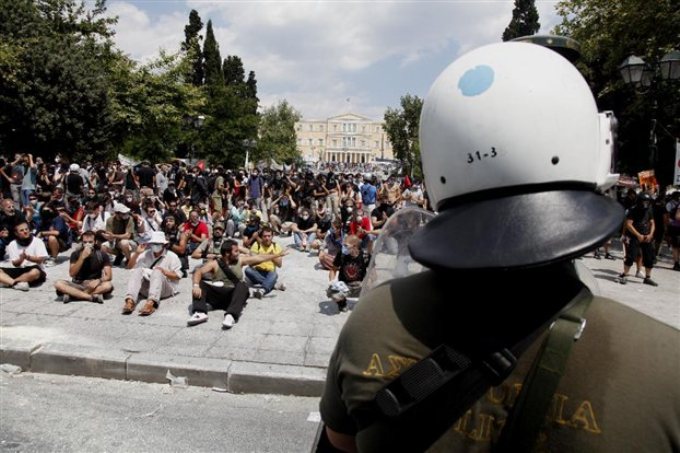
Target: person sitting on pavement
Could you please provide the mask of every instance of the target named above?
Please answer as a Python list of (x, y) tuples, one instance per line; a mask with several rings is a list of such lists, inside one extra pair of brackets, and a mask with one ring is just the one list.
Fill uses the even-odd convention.
[(283, 283), (277, 283), (278, 275), (276, 271), (276, 267), (281, 267), (283, 254), (280, 246), (272, 241), (273, 233), (271, 227), (265, 226), (260, 230), (260, 242), (255, 242), (250, 250), (252, 255), (277, 255), (279, 257), (264, 261), (253, 266), (246, 268), (245, 273), (249, 280), (255, 284), (260, 284), (263, 290), (255, 290), (254, 296), (259, 299), (270, 292), (274, 289), (284, 291), (286, 288)]
[(222, 244), (228, 240), (224, 235), (225, 225), (221, 222), (217, 222), (213, 227), (213, 238), (204, 240), (191, 254), (192, 259), (204, 259), (204, 261), (214, 260), (220, 257)]
[(160, 228), (164, 233), (168, 242), (168, 250), (172, 251), (179, 257), (182, 267), (182, 277), (186, 278), (189, 268), (189, 264), (187, 250), (187, 246), (188, 234), (180, 231), (174, 215), (165, 216)]
[(41, 222), (37, 237), (44, 241), (48, 250), (50, 256), (44, 264), (49, 267), (55, 265), (58, 254), (70, 248), (71, 244), (71, 237), (69, 229), (65, 221), (62, 216), (63, 207), (56, 206), (50, 202), (44, 206), (40, 213)]
[(336, 255), (329, 273), (329, 280), (331, 283), (327, 291), (327, 296), (337, 303), (339, 311), (345, 311), (347, 307), (347, 297), (358, 297), (361, 289), (362, 282), (366, 275), (369, 262), (366, 255), (362, 250), (360, 246), (361, 241), (356, 235), (348, 235), (345, 240), (345, 246)]
[[(221, 246), (219, 258), (211, 260), (195, 271), (193, 277), (192, 302), (192, 314), (187, 322), (187, 326), (193, 326), (207, 321), (208, 304), (215, 309), (224, 309), (225, 313), (222, 325), (226, 329), (233, 327), (240, 317), (244, 306), (249, 296), (249, 290), (243, 278), (243, 266), (252, 266), (268, 261), (278, 259), (286, 255), (288, 251), (282, 251), (272, 254), (262, 254), (246, 256), (241, 254), (237, 241), (227, 238)], [(206, 274), (212, 276), (210, 280), (205, 279)]]
[(82, 221), (81, 232), (90, 231), (98, 232), (106, 229), (106, 222), (109, 217), (104, 211), (101, 203), (94, 201), (88, 201), (85, 205), (85, 216)]
[(73, 252), (70, 257), (69, 274), (73, 280), (57, 280), (54, 284), (57, 293), (65, 304), (73, 300), (82, 300), (103, 304), (103, 297), (111, 294), (113, 290), (112, 279), (112, 268), (109, 255), (101, 251), (94, 231), (86, 231), (81, 236), (81, 248)]
[(173, 252), (166, 249), (168, 242), (163, 231), (153, 233), (148, 243), (140, 245), (136, 252), (132, 254), (128, 264), (128, 269), (134, 269), (129, 277), (126, 296), (122, 314), (128, 315), (133, 312), (140, 295), (147, 298), (146, 302), (139, 312), (139, 316), (147, 316), (152, 314), (158, 307), (160, 300), (177, 294), (179, 280), (182, 276), (181, 263), (178, 256)]
[(309, 246), (313, 243), (316, 238), (316, 234), (318, 226), (316, 219), (312, 214), (310, 210), (306, 208), (302, 208), (295, 224), (292, 225), (292, 230), (295, 244), (301, 252), (306, 252)]
[(191, 209), (189, 216), (189, 220), (181, 227), (181, 231), (187, 234), (187, 253), (191, 253), (205, 240), (209, 238), (209, 232), (207, 224), (199, 219), (200, 215), (198, 209)]
[(241, 235), (246, 226), (246, 221), (248, 214), (244, 200), (238, 199), (235, 205), (232, 205), (229, 211), (226, 227), (227, 236), (233, 238), (237, 232)]
[(107, 253), (116, 255), (113, 265), (119, 265), (122, 263), (123, 258), (129, 263), (132, 251), (136, 248), (136, 243), (132, 240), (135, 230), (135, 223), (130, 214), (130, 208), (120, 203), (116, 203), (113, 210), (115, 214), (106, 221), (106, 231), (102, 234), (106, 241), (102, 246), (102, 250)]
[(0, 215), (0, 260), (5, 256), (7, 245), (16, 238), (15, 233), (15, 226), (19, 223), (28, 221), (21, 211), (17, 210), (14, 201), (10, 198), (2, 199)]
[(43, 264), (48, 257), (48, 253), (43, 241), (32, 235), (28, 223), (24, 221), (14, 225), (14, 232), (15, 238), (7, 247), (8, 260), (12, 267), (6, 266), (0, 267), (0, 283), (17, 290), (28, 291), (30, 286), (37, 286), (43, 283), (46, 279), (46, 275)]
[(333, 268), (333, 262), (337, 254), (342, 250), (344, 237), (342, 222), (340, 218), (336, 218), (333, 222), (331, 229), (326, 233), (322, 247), (319, 253), (319, 261), (323, 268), (330, 270)]
[(250, 248), (255, 242), (259, 241), (259, 233), (261, 226), (261, 215), (258, 210), (252, 209), (249, 214), (246, 226), (242, 233), (243, 243), (243, 247)]

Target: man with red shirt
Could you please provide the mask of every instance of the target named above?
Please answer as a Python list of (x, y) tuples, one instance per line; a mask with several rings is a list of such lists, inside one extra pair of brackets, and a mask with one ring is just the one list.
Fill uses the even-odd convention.
[(361, 249), (366, 250), (370, 255), (372, 252), (372, 248), (375, 237), (371, 234), (373, 229), (369, 218), (363, 215), (362, 211), (358, 211), (354, 213), (349, 224), (349, 235), (356, 235), (361, 241)]
[(190, 212), (189, 219), (182, 227), (182, 232), (187, 233), (188, 234), (187, 247), (187, 253), (191, 253), (205, 240), (210, 236), (207, 224), (204, 222), (199, 220), (199, 211), (193, 208)]

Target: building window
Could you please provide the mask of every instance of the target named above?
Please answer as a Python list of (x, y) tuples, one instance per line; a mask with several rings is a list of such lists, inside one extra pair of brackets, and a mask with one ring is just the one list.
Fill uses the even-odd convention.
[(337, 131), (337, 126), (338, 126), (337, 124), (333, 124), (333, 130), (336, 131)]
[(308, 138), (308, 142), (309, 146), (312, 146), (313, 142), (314, 141), (310, 138), (309, 140)]
[(320, 125), (319, 128), (319, 130), (323, 132), (324, 130), (324, 125)]
[(325, 140), (321, 139), (318, 139), (318, 144), (319, 146), (323, 146), (323, 141)]
[(333, 142), (333, 147), (337, 147), (337, 140), (333, 139), (332, 144)]
[(351, 145), (354, 149), (356, 146), (356, 137), (351, 137), (351, 141), (352, 145)]
[(376, 139), (375, 144), (375, 148), (378, 148), (379, 147), (379, 143)]
[(365, 147), (365, 140), (362, 140), (361, 142), (361, 146), (362, 148)]
[(352, 125), (352, 132), (356, 132), (357, 130), (357, 124), (355, 123), (353, 124)]
[(362, 126), (362, 132), (366, 132), (366, 126), (364, 126), (366, 125)]

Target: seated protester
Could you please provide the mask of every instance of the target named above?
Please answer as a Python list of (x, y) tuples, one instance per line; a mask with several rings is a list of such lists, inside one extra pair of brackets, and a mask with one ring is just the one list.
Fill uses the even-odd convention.
[[(287, 251), (280, 251), (274, 254), (262, 254), (247, 256), (240, 255), (239, 247), (236, 241), (232, 239), (226, 239), (221, 246), (219, 258), (209, 261), (194, 272), (193, 278), (192, 301), (192, 314), (187, 322), (187, 326), (194, 326), (207, 321), (208, 304), (217, 309), (225, 309), (225, 315), (222, 325), (224, 329), (229, 329), (238, 321), (249, 294), (248, 287), (243, 280), (243, 266), (254, 265), (280, 258), (285, 255)], [(211, 275), (210, 281), (204, 276)]]
[(361, 211), (355, 211), (348, 227), (348, 233), (351, 235), (356, 235), (361, 241), (361, 249), (367, 251), (370, 255), (372, 252), (372, 247), (375, 236), (373, 232), (371, 223), (367, 216), (366, 218)]
[(335, 257), (332, 268), (329, 273), (329, 280), (332, 282), (327, 291), (327, 296), (337, 303), (340, 311), (345, 311), (347, 306), (347, 297), (358, 297), (361, 290), (361, 284), (366, 275), (369, 262), (368, 257), (360, 250), (360, 239), (354, 235), (349, 235), (345, 241), (345, 248), (340, 250)]
[(35, 237), (31, 234), (29, 226), (25, 220), (13, 226), (15, 239), (12, 240), (7, 247), (8, 263), (0, 268), (0, 283), (18, 290), (28, 291), (30, 286), (37, 286), (45, 282), (46, 274), (43, 268), (43, 263), (48, 257), (47, 250), (42, 240)]
[(354, 198), (346, 198), (343, 202), (343, 204), (340, 210), (341, 219), (343, 223), (343, 227), (347, 232), (347, 229), (355, 212), (357, 210)]
[(246, 227), (248, 212), (245, 207), (245, 203), (243, 199), (238, 199), (235, 204), (230, 208), (226, 226), (226, 231), (228, 236), (233, 238), (236, 232), (238, 232), (240, 236)]
[(164, 220), (166, 216), (173, 216), (177, 224), (180, 225), (184, 224), (187, 220), (187, 218), (183, 211), (178, 207), (179, 200), (175, 199), (167, 201), (167, 206), (166, 210), (163, 215)]
[(323, 245), (323, 240), (330, 229), (332, 225), (332, 213), (330, 208), (326, 204), (325, 199), (314, 212), (313, 210), (313, 215), (317, 220), (317, 228), (314, 240), (309, 244), (309, 248), (313, 250), (320, 250)]
[(162, 195), (162, 199), (167, 205), (171, 202), (177, 202), (179, 195), (176, 186), (175, 181), (169, 179), (168, 183), (168, 187), (163, 191)]
[(275, 233), (281, 234), (289, 232), (293, 224), (294, 215), (297, 209), (297, 205), (289, 194), (286, 189), (283, 194), (273, 200), (271, 207), (271, 213), (269, 217), (270, 224)]
[(263, 291), (255, 291), (254, 296), (259, 299), (270, 292), (274, 289), (284, 291), (286, 288), (283, 283), (277, 283), (278, 275), (276, 271), (276, 267), (281, 267), (283, 254), (280, 246), (272, 241), (273, 237), (273, 232), (271, 227), (265, 226), (260, 230), (260, 242), (255, 242), (250, 249), (252, 255), (278, 255), (278, 258), (267, 260), (253, 266), (246, 268), (245, 273), (249, 280), (256, 284), (261, 284)]
[(73, 198), (68, 200), (68, 209), (61, 212), (61, 217), (65, 220), (70, 232), (72, 238), (74, 239), (78, 238), (85, 212), (84, 207), (79, 199)]
[(213, 222), (213, 218), (209, 211), (207, 207), (203, 205), (202, 204), (199, 208), (199, 221), (204, 222), (207, 226), (210, 234), (211, 230), (212, 232)]
[(187, 234), (187, 253), (190, 254), (205, 240), (209, 238), (209, 233), (208, 226), (203, 222), (199, 220), (199, 211), (196, 209), (192, 209), (189, 214), (189, 220), (182, 226), (181, 231)]
[(110, 215), (107, 215), (100, 203), (93, 201), (88, 201), (85, 205), (85, 214), (82, 221), (81, 229), (81, 233), (88, 231), (95, 231), (93, 232), (104, 231), (106, 228), (106, 221)]
[(179, 257), (181, 264), (182, 278), (186, 278), (189, 267), (187, 248), (187, 244), (188, 234), (183, 232), (179, 231), (179, 227), (173, 215), (166, 216), (161, 225), (161, 229), (164, 233), (168, 242), (168, 249), (173, 252)]
[(310, 210), (306, 208), (300, 210), (299, 216), (296, 222), (292, 227), (293, 234), (295, 243), (299, 250), (304, 252), (307, 251), (307, 247), (316, 239), (316, 233), (318, 226), (316, 219), (312, 214)]
[(124, 257), (129, 262), (131, 254), (137, 244), (133, 240), (135, 232), (135, 224), (134, 220), (130, 214), (130, 208), (117, 202), (114, 206), (114, 215), (107, 220), (105, 230), (102, 234), (106, 241), (102, 246), (102, 250), (106, 253), (117, 255), (112, 265), (120, 265)]
[(0, 205), (1, 208), (0, 213), (0, 259), (4, 258), (8, 244), (16, 238), (15, 233), (15, 226), (20, 223), (27, 222), (25, 215), (21, 212), (17, 210), (13, 201), (11, 198), (4, 198)]
[(23, 207), (22, 211), (32, 231), (36, 231), (40, 225), (40, 210), (42, 209), (43, 203), (39, 202), (36, 192), (31, 192), (28, 197), (29, 201), (28, 205)]
[(378, 198), (379, 205), (371, 212), (371, 222), (373, 231), (379, 232), (382, 227), (390, 216), (395, 212), (395, 210), (392, 205), (388, 203), (388, 200), (386, 194), (380, 194)]
[(261, 225), (261, 218), (257, 210), (251, 210), (249, 213), (248, 220), (245, 228), (242, 233), (243, 239), (243, 247), (250, 248), (253, 244), (253, 243), (259, 240), (259, 233)]
[(224, 235), (225, 228), (223, 223), (217, 221), (213, 228), (213, 235), (212, 239), (206, 239), (192, 252), (191, 257), (194, 259), (203, 259), (206, 261), (217, 259), (221, 256), (221, 250), (222, 244), (228, 240)]
[(51, 202), (46, 204), (40, 212), (41, 220), (41, 224), (37, 236), (45, 242), (50, 256), (45, 262), (45, 266), (51, 266), (55, 265), (58, 254), (70, 248), (72, 240), (69, 229), (63, 217), (63, 212), (64, 208), (56, 206)]
[(324, 237), (324, 241), (319, 252), (319, 261), (323, 268), (330, 270), (333, 268), (333, 262), (337, 254), (342, 250), (344, 235), (342, 225), (342, 221), (336, 217), (331, 228)]
[(179, 257), (174, 252), (165, 249), (168, 244), (164, 232), (159, 231), (153, 233), (148, 243), (140, 245), (136, 252), (132, 254), (127, 267), (133, 270), (129, 278), (122, 314), (131, 314), (134, 310), (135, 306), (140, 295), (147, 298), (146, 302), (138, 314), (142, 316), (151, 315), (158, 307), (160, 300), (178, 294), (178, 282), (182, 275)]
[(68, 303), (72, 300), (83, 300), (103, 304), (103, 296), (109, 294), (113, 291), (111, 262), (108, 254), (104, 253), (100, 250), (100, 244), (97, 243), (94, 231), (86, 231), (81, 236), (82, 247), (72, 253), (70, 259), (69, 274), (73, 280), (57, 280), (54, 284), (57, 294), (62, 297), (63, 303)]
[(143, 203), (142, 213), (140, 217), (142, 225), (138, 230), (138, 236), (139, 243), (144, 243), (148, 242), (153, 232), (157, 231), (161, 231), (161, 225), (163, 220), (152, 200), (148, 199)]

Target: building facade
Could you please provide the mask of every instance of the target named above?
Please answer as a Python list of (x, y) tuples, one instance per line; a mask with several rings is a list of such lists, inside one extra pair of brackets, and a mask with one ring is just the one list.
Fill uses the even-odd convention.
[(295, 124), (297, 146), (304, 160), (310, 162), (328, 162), (369, 163), (379, 159), (393, 159), (393, 153), (391, 145), (383, 128), (384, 123), (353, 113), (347, 113), (324, 120), (302, 120)]

